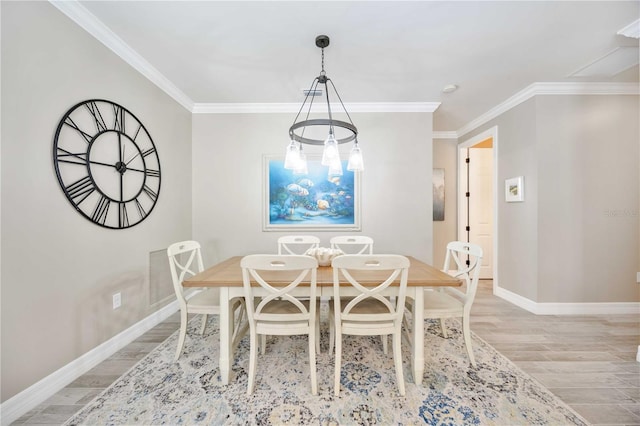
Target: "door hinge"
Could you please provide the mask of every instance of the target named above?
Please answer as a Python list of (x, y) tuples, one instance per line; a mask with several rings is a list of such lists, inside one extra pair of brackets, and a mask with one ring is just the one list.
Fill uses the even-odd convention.
[(467, 266), (470, 266), (470, 260), (466, 260), (465, 262)]
[(468, 156), (465, 160), (466, 163), (470, 163), (470, 159)]
[(470, 226), (466, 226), (466, 230), (468, 233), (471, 229)]
[(466, 197), (470, 197), (470, 192), (466, 192), (465, 195)]

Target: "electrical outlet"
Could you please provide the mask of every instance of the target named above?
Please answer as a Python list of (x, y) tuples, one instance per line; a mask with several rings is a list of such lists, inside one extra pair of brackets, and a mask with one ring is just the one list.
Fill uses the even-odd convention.
[(113, 308), (114, 310), (120, 307), (121, 305), (121, 293), (119, 292), (112, 296)]

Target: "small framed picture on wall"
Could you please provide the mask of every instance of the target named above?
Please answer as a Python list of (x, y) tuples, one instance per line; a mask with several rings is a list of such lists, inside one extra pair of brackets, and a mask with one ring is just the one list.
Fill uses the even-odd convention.
[(519, 176), (505, 180), (505, 202), (520, 202), (524, 201), (524, 181), (523, 176)]

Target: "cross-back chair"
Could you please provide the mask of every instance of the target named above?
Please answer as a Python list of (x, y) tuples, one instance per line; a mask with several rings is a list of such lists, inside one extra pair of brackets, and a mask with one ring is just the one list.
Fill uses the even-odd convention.
[[(403, 317), (408, 273), (410, 262), (405, 256), (379, 254), (381, 255), (342, 255), (333, 259), (333, 288), (334, 294), (331, 314), (334, 318), (335, 336), (335, 361), (334, 394), (338, 397), (340, 390), (342, 351), (342, 334), (374, 336), (392, 336), (392, 344), (397, 383), (400, 395), (405, 395), (405, 389), (402, 365), (401, 338), (401, 329)], [(364, 285), (361, 281), (366, 277), (368, 281), (374, 280), (375, 285)], [(396, 281), (400, 282), (396, 285), (391, 285)], [(395, 296), (392, 300), (389, 295)]]
[(288, 236), (282, 236), (278, 238), (278, 254), (283, 255), (302, 255), (309, 249), (314, 248), (318, 248), (320, 244), (320, 240), (318, 237), (309, 235), (290, 235)]
[[(481, 247), (476, 244), (458, 241), (454, 241), (447, 244), (443, 271), (451, 276), (465, 280), (463, 291), (453, 287), (442, 287), (437, 290), (424, 292), (424, 318), (439, 318), (443, 337), (448, 338), (445, 320), (447, 318), (461, 318), (462, 324), (463, 337), (470, 362), (474, 368), (476, 364), (473, 352), (470, 331), (470, 313), (477, 289), (483, 252)], [(412, 300), (407, 298), (407, 307), (411, 309)]]
[[(308, 343), (311, 388), (313, 396), (317, 394), (316, 364), (316, 350), (318, 326), (317, 319), (317, 299), (316, 284), (318, 264), (316, 258), (300, 255), (263, 255), (258, 254), (245, 256), (241, 261), (244, 289), (250, 332), (250, 352), (247, 395), (251, 395), (254, 388), (259, 341), (257, 337), (267, 335), (308, 335)], [(257, 286), (252, 285), (253, 281)]]
[[(178, 360), (182, 352), (186, 338), (188, 314), (203, 314), (202, 323), (199, 334), (204, 334), (207, 322), (207, 315), (219, 315), (219, 289), (203, 289), (192, 295), (187, 295), (182, 284), (184, 280), (204, 270), (200, 244), (195, 241), (182, 241), (170, 245), (167, 250), (174, 290), (180, 307), (180, 329), (178, 342), (174, 360)], [(231, 302), (231, 308), (238, 320), (234, 327), (234, 339), (239, 330), (238, 325), (241, 321), (245, 312), (243, 298), (234, 298)]]
[(373, 238), (366, 236), (335, 236), (330, 239), (330, 245), (332, 249), (340, 249), (346, 254), (373, 254)]

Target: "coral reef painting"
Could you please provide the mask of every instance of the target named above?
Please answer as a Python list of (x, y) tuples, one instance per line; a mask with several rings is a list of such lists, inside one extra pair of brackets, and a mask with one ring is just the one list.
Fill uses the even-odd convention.
[(308, 174), (301, 175), (284, 168), (284, 160), (280, 158), (265, 156), (264, 162), (265, 176), (264, 203), (265, 207), (264, 230), (309, 229), (327, 230), (340, 229), (359, 230), (359, 204), (358, 175), (346, 169), (346, 160), (343, 164), (343, 176), (328, 176), (328, 168), (322, 165), (319, 158), (308, 159)]

